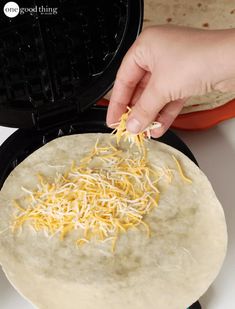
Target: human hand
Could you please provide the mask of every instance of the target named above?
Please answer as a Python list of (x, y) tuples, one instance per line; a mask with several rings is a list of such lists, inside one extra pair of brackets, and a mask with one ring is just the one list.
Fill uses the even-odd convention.
[[(146, 128), (152, 122), (157, 120), (162, 126), (151, 131), (152, 137), (158, 137), (164, 134), (179, 113), (183, 106), (185, 99), (193, 95), (202, 95), (215, 89), (223, 91), (230, 90), (228, 81), (235, 77), (235, 65), (231, 71), (231, 61), (229, 66), (224, 58), (228, 49), (228, 58), (234, 57), (230, 51), (232, 50), (230, 41), (231, 31), (234, 39), (234, 30), (203, 30), (173, 26), (158, 26), (145, 29), (130, 49), (125, 56), (118, 72), (112, 93), (107, 115), (107, 124), (110, 125), (119, 121), (120, 117), (126, 110), (129, 105), (132, 109), (127, 122), (127, 130), (133, 133), (138, 133)], [(234, 79), (232, 83), (234, 86)]]

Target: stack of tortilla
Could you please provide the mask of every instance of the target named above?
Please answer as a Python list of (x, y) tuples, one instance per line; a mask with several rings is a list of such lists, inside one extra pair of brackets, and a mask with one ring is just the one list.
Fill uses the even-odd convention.
[[(13, 200), (24, 203), (27, 193), (21, 187), (33, 190), (37, 187), (39, 173), (53, 181), (57, 173), (64, 173), (74, 160), (76, 164), (91, 151), (99, 137), (101, 145), (107, 145), (114, 140), (107, 134), (81, 134), (55, 139), (32, 154), (14, 169), (7, 179), (0, 193), (0, 262), (7, 277), (20, 293), (40, 309), (111, 309), (184, 309), (196, 301), (208, 288), (218, 274), (225, 256), (227, 241), (226, 225), (223, 210), (208, 179), (196, 165), (182, 153), (167, 145), (153, 141), (147, 142), (149, 163), (162, 170), (170, 170), (173, 176), (169, 184), (164, 177), (159, 180), (160, 197), (158, 206), (144, 218), (151, 230), (151, 238), (137, 228), (121, 234), (117, 242), (115, 252), (110, 252), (110, 243), (92, 241), (79, 247), (74, 244), (73, 234), (69, 235), (61, 242), (58, 235), (49, 238), (43, 231), (37, 232), (25, 223), (20, 231), (14, 232), (10, 229), (14, 213)], [(177, 159), (190, 182), (186, 182), (180, 173), (172, 155)], [(128, 151), (130, 145), (122, 145), (122, 151)]]

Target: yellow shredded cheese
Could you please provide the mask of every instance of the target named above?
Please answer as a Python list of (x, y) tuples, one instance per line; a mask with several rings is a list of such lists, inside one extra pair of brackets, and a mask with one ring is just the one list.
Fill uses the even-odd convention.
[(122, 139), (125, 141), (129, 141), (129, 142), (131, 146), (136, 145), (137, 145), (138, 149), (144, 154), (144, 158), (146, 158), (146, 148), (144, 145), (144, 141), (146, 137), (150, 139), (151, 137), (150, 131), (155, 128), (159, 128), (160, 124), (161, 123), (155, 122), (154, 122), (143, 131), (138, 134), (133, 134), (127, 131), (126, 128), (126, 122), (131, 111), (131, 110), (128, 106), (128, 111), (121, 116), (120, 122), (112, 125), (117, 125), (116, 129), (111, 133), (116, 135), (117, 144), (119, 145), (119, 144)]
[[(25, 208), (14, 200), (16, 211), (12, 226), (13, 231), (19, 229), (27, 222), (36, 232), (43, 231), (50, 237), (58, 234), (61, 240), (73, 232), (77, 231), (77, 245), (81, 246), (94, 239), (103, 242), (110, 241), (112, 251), (115, 251), (116, 241), (121, 233), (125, 233), (130, 229), (135, 228), (144, 229), (150, 238), (151, 233), (150, 228), (144, 219), (158, 204), (159, 196), (158, 182), (161, 177), (160, 172), (148, 163), (147, 152), (144, 142), (145, 137), (149, 135), (148, 130), (137, 135), (130, 134), (126, 130), (126, 122), (129, 111), (121, 117), (120, 123), (114, 131), (115, 137), (114, 143), (101, 145), (98, 139), (92, 150), (76, 165), (74, 161), (69, 170), (63, 174), (57, 174), (53, 182), (48, 181), (43, 175), (38, 175), (39, 184), (36, 189), (32, 191), (22, 187), (23, 191), (27, 194), (27, 204)], [(124, 151), (119, 147), (121, 140), (128, 141), (131, 146), (135, 145), (137, 152), (129, 150)], [(178, 161), (173, 157), (176, 161), (181, 175), (185, 180), (190, 181), (183, 173)], [(168, 168), (165, 173), (170, 183), (172, 180), (172, 173)], [(93, 160), (100, 162), (97, 168), (91, 167)]]
[(192, 180), (185, 176), (185, 175), (179, 162), (173, 154), (172, 157), (176, 164), (180, 175), (184, 181), (185, 180), (187, 182), (192, 183)]

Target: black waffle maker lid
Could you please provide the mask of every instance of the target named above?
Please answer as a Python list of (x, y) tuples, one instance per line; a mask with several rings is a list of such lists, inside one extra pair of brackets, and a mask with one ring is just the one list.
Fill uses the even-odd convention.
[[(141, 29), (143, 9), (142, 0), (50, 0), (46, 1), (47, 7), (57, 7), (57, 14), (53, 15), (41, 14), (37, 12), (20, 14), (14, 18), (6, 17), (1, 11), (0, 26), (0, 125), (21, 128), (32, 128), (43, 129), (75, 120), (77, 116), (89, 108), (110, 89), (114, 81), (116, 73), (123, 57), (130, 46), (136, 38)], [(31, 1), (17, 1), (19, 6), (28, 8), (38, 6), (45, 5), (45, 1), (39, 0)]]

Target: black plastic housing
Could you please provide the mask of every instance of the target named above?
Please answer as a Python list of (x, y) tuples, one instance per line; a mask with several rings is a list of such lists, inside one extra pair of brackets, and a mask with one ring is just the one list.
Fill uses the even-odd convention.
[(0, 15), (0, 125), (23, 128), (33, 128), (42, 129), (66, 123), (75, 120), (79, 114), (90, 107), (110, 89), (114, 81), (116, 73), (123, 57), (139, 33), (142, 25), (143, 5), (142, 0), (49, 0), (45, 1), (39, 0), (16, 1), (20, 7), (31, 7), (45, 5), (58, 8), (56, 15), (42, 15), (37, 12), (31, 15), (27, 13), (11, 18), (6, 17), (2, 11)]

